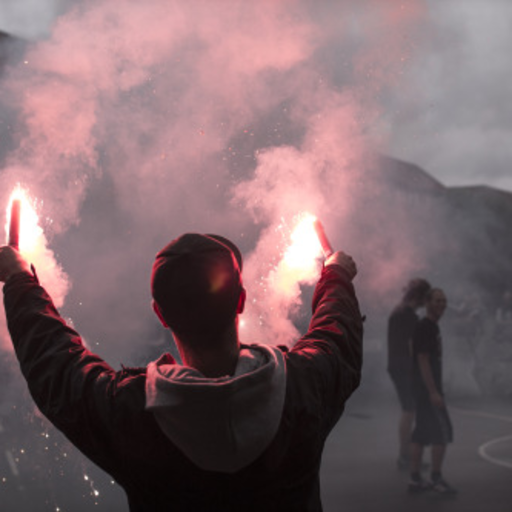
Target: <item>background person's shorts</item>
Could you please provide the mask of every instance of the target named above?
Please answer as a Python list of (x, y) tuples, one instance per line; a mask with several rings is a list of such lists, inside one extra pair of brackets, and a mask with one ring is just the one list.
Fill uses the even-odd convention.
[(416, 421), (415, 427), (412, 434), (412, 442), (422, 445), (445, 445), (453, 441), (453, 427), (448, 412), (446, 408), (439, 408), (434, 406), (428, 401), (417, 401), (415, 421)]
[(402, 410), (408, 412), (414, 412), (415, 408), (415, 402), (412, 387), (412, 379), (410, 371), (404, 369), (403, 371), (394, 369), (395, 370), (389, 370), (389, 374), (395, 386)]

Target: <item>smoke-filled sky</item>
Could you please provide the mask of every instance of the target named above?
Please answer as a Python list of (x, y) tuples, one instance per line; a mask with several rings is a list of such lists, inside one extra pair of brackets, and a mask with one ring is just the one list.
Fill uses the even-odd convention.
[[(481, 183), (512, 188), (507, 173), (507, 128), (506, 78), (507, 2), (369, 1), (365, 2), (296, 0), (249, 2), (242, 0), (149, 0), (75, 0), (71, 2), (45, 0), (47, 16), (41, 15), (42, 4), (19, 0), (2, 4), (0, 29), (29, 39), (22, 53), (13, 50), (2, 70), (0, 85), (0, 204), (5, 204), (13, 187), (20, 182), (37, 201), (49, 249), (38, 266), (40, 277), (52, 294), (63, 295), (72, 287), (64, 311), (95, 344), (106, 342), (111, 353), (140, 337), (147, 338), (150, 313), (148, 290), (149, 272), (154, 254), (172, 238), (185, 231), (216, 232), (232, 238), (245, 252), (250, 335), (263, 342), (292, 342), (297, 333), (289, 318), (300, 305), (300, 289), (275, 274), (297, 217), (307, 211), (321, 216), (336, 248), (344, 247), (363, 264), (362, 278), (375, 287), (374, 296), (398, 290), (409, 275), (427, 269), (412, 226), (396, 235), (390, 222), (384, 230), (371, 227), (364, 237), (353, 227), (386, 215), (386, 205), (374, 200), (371, 212), (357, 191), (377, 151), (419, 164), (445, 184)], [(395, 255), (383, 252), (395, 235), (401, 246)]]
[(426, 19), (423, 25), (424, 41), (418, 41), (415, 54), (406, 72), (407, 87), (401, 89), (387, 106), (392, 138), (390, 154), (418, 164), (447, 185), (484, 184), (512, 191), (512, 149), (509, 143), (512, 133), (512, 107), (510, 96), (512, 79), (509, 61), (509, 50), (512, 44), (512, 3), (506, 0), (452, 0), (445, 2), (427, 1)]
[[(424, 9), (420, 22), (413, 31), (403, 35), (412, 52), (407, 58), (400, 87), (389, 93), (382, 105), (385, 113), (381, 128), (390, 138), (386, 149), (389, 154), (418, 164), (442, 182), (449, 185), (484, 184), (512, 191), (511, 151), (509, 142), (511, 125), (509, 49), (512, 43), (510, 24), (512, 5), (508, 0), (451, 0), (447, 2), (425, 0), (419, 3)], [(356, 2), (326, 0), (312, 3), (308, 15), (311, 22), (327, 35), (321, 42), (318, 58), (324, 58), (338, 77), (342, 75), (346, 62), (343, 57), (348, 51), (341, 28), (342, 20), (353, 17), (353, 12), (361, 9)], [(78, 0), (3, 0), (0, 9), (0, 29), (30, 38), (45, 37), (55, 16)], [(371, 26), (353, 19), (350, 23), (352, 31), (360, 31), (362, 37), (371, 37)], [(392, 1), (386, 2), (387, 10), (399, 9), (408, 2)], [(213, 4), (221, 5), (229, 2), (219, 0)]]

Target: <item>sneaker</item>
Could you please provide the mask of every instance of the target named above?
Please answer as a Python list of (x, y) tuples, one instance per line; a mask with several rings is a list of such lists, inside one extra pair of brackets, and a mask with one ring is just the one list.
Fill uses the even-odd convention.
[(447, 483), (443, 478), (439, 478), (431, 481), (430, 486), (431, 490), (437, 493), (445, 495), (455, 495), (458, 491)]
[(418, 479), (410, 478), (408, 485), (408, 492), (412, 494), (416, 494), (421, 493), (427, 491), (431, 489), (431, 484), (422, 478), (421, 477)]

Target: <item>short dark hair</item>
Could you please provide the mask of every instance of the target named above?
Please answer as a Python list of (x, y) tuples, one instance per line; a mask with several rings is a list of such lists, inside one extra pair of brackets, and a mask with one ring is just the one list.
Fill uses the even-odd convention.
[(403, 302), (414, 300), (417, 301), (425, 300), (428, 294), (431, 289), (430, 283), (426, 280), (422, 278), (417, 278), (410, 280), (404, 290)]
[(205, 338), (210, 339), (222, 333), (235, 318), (240, 297), (243, 288), (241, 276), (242, 256), (235, 244), (220, 235), (207, 235), (187, 233), (172, 241), (157, 254), (152, 270), (151, 285), (152, 295), (166, 323), (178, 336), (183, 335), (196, 339)]
[(442, 293), (445, 297), (446, 296), (445, 291), (440, 288), (431, 288), (428, 292), (426, 296), (426, 301), (429, 302), (433, 299), (434, 294), (438, 293)]

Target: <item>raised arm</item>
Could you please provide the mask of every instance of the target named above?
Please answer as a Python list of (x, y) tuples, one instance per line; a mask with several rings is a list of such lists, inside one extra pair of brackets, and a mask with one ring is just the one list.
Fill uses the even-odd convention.
[(320, 386), (326, 405), (342, 405), (359, 385), (361, 374), (363, 325), (358, 303), (352, 282), (357, 270), (353, 260), (346, 254), (337, 251), (327, 261), (315, 290), (312, 305), (313, 313), (308, 332), (293, 348), (292, 353), (300, 354), (308, 360), (308, 372), (314, 375)]
[(79, 431), (82, 445), (88, 443), (89, 433), (102, 429), (103, 420), (107, 415), (109, 390), (116, 374), (110, 366), (99, 357), (85, 348), (78, 333), (67, 325), (60, 316), (47, 292), (41, 287), (25, 261), (17, 251), (10, 247), (0, 247), (0, 279), (4, 281), (4, 302), (8, 327), (22, 373), (28, 384), (29, 390), (36, 404), (43, 414), (70, 438), (75, 439)]

